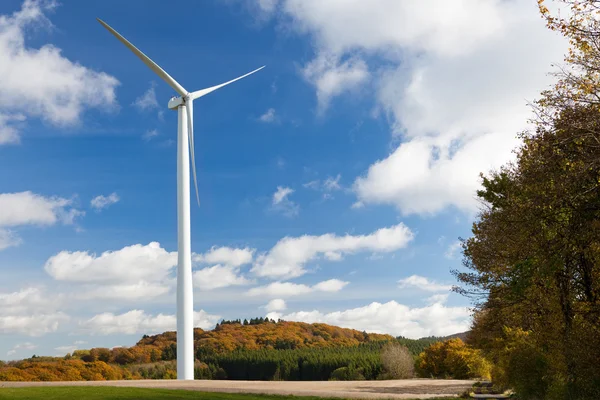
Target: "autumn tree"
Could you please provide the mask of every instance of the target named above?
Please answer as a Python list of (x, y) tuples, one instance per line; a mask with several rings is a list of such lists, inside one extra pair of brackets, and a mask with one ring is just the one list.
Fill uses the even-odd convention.
[(467, 346), (459, 337), (441, 342), (434, 343), (424, 350), (419, 356), (417, 360), (418, 373), (421, 377), (434, 378), (475, 379), (481, 378), (486, 379), (490, 378), (491, 365), (482, 355), (481, 351)]

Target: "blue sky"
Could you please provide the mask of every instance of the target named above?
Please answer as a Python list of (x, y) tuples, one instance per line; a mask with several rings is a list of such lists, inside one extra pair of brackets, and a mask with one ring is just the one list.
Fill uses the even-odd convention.
[(174, 267), (176, 260), (176, 114), (165, 106), (174, 92), (94, 20), (99, 16), (135, 44), (190, 91), (221, 83), (266, 64), (267, 68), (195, 102), (196, 157), (202, 207), (192, 207), (196, 325), (209, 330), (220, 318), (248, 318), (261, 315), (416, 337), (449, 334), (469, 328), (469, 301), (447, 290), (454, 282), (449, 270), (461, 267), (457, 237), (468, 237), (479, 206), (474, 199), (479, 174), (508, 162), (531, 113), (525, 104), (551, 83), (551, 62), (561, 62), (566, 46), (562, 38), (546, 30), (533, 1), (467, 0), (451, 5), (443, 1), (378, 0), (374, 6), (363, 2), (283, 0), (180, 2), (176, 8), (159, 1), (52, 2), (7, 0), (0, 3), (0, 208), (0, 359), (22, 358), (32, 354), (61, 355), (80, 347), (132, 345), (142, 334), (175, 329)]

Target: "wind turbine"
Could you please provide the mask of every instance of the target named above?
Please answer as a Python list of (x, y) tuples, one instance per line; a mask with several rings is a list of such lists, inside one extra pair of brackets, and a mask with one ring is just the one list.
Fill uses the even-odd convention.
[(155, 73), (176, 91), (180, 96), (171, 98), (167, 108), (178, 111), (177, 170), (177, 203), (178, 225), (178, 256), (177, 279), (177, 378), (181, 380), (194, 380), (193, 315), (193, 293), (191, 259), (190, 228), (190, 178), (189, 174), (191, 157), (193, 177), (198, 205), (200, 204), (196, 173), (194, 150), (193, 121), (193, 101), (218, 89), (252, 74), (260, 70), (263, 66), (253, 71), (224, 83), (192, 92), (189, 92), (152, 60), (101, 19), (97, 19), (100, 23), (139, 58)]

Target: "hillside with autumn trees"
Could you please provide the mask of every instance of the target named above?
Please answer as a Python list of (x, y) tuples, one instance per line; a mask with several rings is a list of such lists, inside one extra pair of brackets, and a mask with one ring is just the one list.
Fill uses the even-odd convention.
[[(319, 323), (312, 324), (255, 318), (250, 320), (222, 321), (212, 330), (195, 329), (194, 336), (196, 357), (195, 374), (197, 379), (301, 380), (354, 379), (378, 379), (385, 373), (381, 355), (383, 348), (390, 343), (404, 347), (415, 358), (430, 345), (442, 339), (433, 337), (414, 340), (352, 330)], [(62, 357), (46, 357), (34, 356), (28, 359), (4, 363), (0, 361), (0, 381), (110, 380), (117, 379), (176, 379), (176, 332), (166, 332), (150, 336), (146, 335), (132, 347), (96, 348), (75, 351)]]

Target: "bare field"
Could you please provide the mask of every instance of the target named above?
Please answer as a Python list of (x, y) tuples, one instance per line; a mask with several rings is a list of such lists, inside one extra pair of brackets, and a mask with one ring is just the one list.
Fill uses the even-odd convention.
[(193, 390), (207, 392), (245, 393), (329, 397), (373, 399), (395, 398), (400, 399), (424, 399), (456, 396), (470, 388), (475, 381), (465, 380), (448, 380), (413, 379), (409, 380), (373, 381), (320, 381), (316, 382), (280, 381), (239, 381), (197, 380), (193, 381), (159, 380), (98, 381), (54, 382), (0, 382), (0, 387), (70, 386), (107, 386)]

